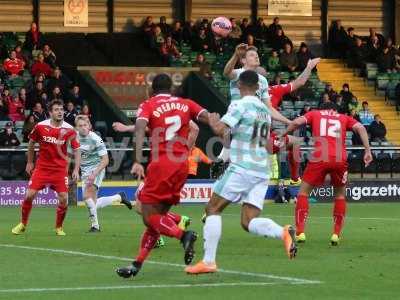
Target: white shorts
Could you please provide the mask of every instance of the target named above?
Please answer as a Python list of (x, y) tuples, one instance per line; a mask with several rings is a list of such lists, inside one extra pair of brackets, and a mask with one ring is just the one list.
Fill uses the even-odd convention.
[[(99, 174), (95, 179), (93, 183), (97, 188), (98, 191), (101, 186), (103, 180), (105, 176), (105, 170), (102, 170)], [(85, 173), (87, 174), (82, 174), (82, 191), (83, 195), (85, 194), (85, 190), (87, 182), (87, 180), (91, 173)]]
[(235, 203), (239, 202), (246, 203), (250, 204), (262, 210), (264, 205), (265, 197), (268, 187), (268, 181), (267, 179), (254, 176), (248, 174), (235, 172), (231, 166), (225, 171), (223, 176), (219, 179), (218, 179), (214, 185), (213, 192), (228, 201)]

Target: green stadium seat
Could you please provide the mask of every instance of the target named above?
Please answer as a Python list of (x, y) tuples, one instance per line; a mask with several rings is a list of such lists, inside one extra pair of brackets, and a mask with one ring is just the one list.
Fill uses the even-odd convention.
[(389, 74), (385, 73), (381, 73), (377, 75), (376, 86), (377, 89), (381, 90), (385, 90), (388, 83), (389, 83), (390, 79)]

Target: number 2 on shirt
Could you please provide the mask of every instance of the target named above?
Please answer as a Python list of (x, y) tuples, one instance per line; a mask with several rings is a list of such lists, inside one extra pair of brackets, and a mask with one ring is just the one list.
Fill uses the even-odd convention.
[(321, 137), (326, 136), (337, 138), (341, 137), (340, 136), (341, 128), (341, 124), (339, 120), (322, 118), (320, 121), (320, 135)]
[(165, 124), (167, 125), (171, 125), (166, 128), (165, 136), (165, 140), (168, 141), (172, 140), (176, 135), (176, 132), (180, 130), (182, 124), (181, 119), (181, 117), (177, 115), (173, 116), (167, 117), (165, 119)]

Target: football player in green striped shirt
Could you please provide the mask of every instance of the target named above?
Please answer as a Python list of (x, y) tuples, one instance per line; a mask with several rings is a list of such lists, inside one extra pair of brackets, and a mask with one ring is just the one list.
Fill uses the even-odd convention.
[(132, 210), (132, 206), (125, 193), (122, 192), (111, 196), (102, 197), (97, 199), (97, 194), (105, 175), (105, 170), (109, 163), (108, 153), (105, 145), (102, 139), (97, 134), (92, 131), (90, 122), (87, 116), (82, 115), (78, 115), (75, 120), (76, 128), (78, 132), (78, 138), (80, 143), (81, 159), (82, 186), (83, 198), (88, 208), (91, 225), (89, 232), (99, 232), (100, 228), (98, 220), (97, 210), (110, 205), (114, 202), (119, 202), (125, 205)]
[(223, 175), (214, 185), (212, 197), (206, 208), (206, 218), (203, 230), (204, 244), (204, 259), (197, 264), (186, 268), (186, 273), (193, 274), (212, 273), (217, 271), (216, 254), (222, 226), (221, 214), (228, 204), (242, 202), (241, 226), (244, 230), (259, 236), (275, 238), (283, 240), (286, 253), (290, 259), (295, 257), (297, 250), (295, 239), (295, 230), (291, 225), (281, 226), (270, 219), (260, 217), (268, 187), (268, 180), (270, 176), (269, 155), (267, 151), (267, 144), (271, 123), (270, 109), (256, 96), (256, 92), (259, 88), (259, 81), (258, 74), (250, 69), (240, 73), (238, 85), (242, 99), (231, 103), (226, 114), (219, 120), (214, 118), (210, 121), (210, 125), (216, 135), (223, 137), (227, 134), (232, 134), (230, 153), (230, 165)]

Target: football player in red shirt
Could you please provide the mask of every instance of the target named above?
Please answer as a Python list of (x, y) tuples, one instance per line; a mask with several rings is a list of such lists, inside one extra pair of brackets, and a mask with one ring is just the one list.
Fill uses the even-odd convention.
[(171, 78), (165, 74), (159, 74), (153, 79), (152, 86), (154, 96), (142, 103), (139, 108), (135, 126), (136, 140), (136, 161), (133, 166), (132, 171), (139, 179), (145, 176), (142, 154), (146, 126), (150, 130), (151, 156), (143, 186), (137, 197), (140, 202), (143, 221), (146, 226), (141, 242), (139, 254), (130, 266), (115, 270), (119, 276), (126, 278), (136, 275), (140, 270), (144, 261), (161, 235), (175, 238), (181, 241), (185, 253), (184, 258), (185, 264), (190, 264), (194, 256), (194, 244), (198, 235), (192, 231), (184, 231), (177, 226), (176, 220), (168, 214), (171, 206), (179, 203), (181, 189), (186, 181), (188, 173), (188, 161), (189, 149), (187, 143), (190, 128), (189, 124), (191, 120), (197, 120), (205, 124), (209, 124), (209, 113), (192, 100), (171, 96), (170, 92), (172, 85)]
[(296, 230), (296, 237), (298, 242), (305, 242), (305, 224), (308, 214), (308, 197), (314, 188), (323, 185), (326, 175), (330, 175), (331, 184), (334, 188), (334, 194), (335, 196), (333, 214), (334, 225), (331, 240), (331, 244), (335, 246), (338, 244), (340, 235), (344, 222), (346, 210), (346, 203), (345, 199), (348, 169), (347, 156), (345, 142), (347, 130), (352, 130), (359, 135), (365, 148), (364, 157), (364, 162), (367, 167), (372, 160), (367, 131), (363, 125), (351, 117), (338, 113), (336, 104), (329, 102), (323, 104), (319, 110), (314, 110), (307, 113), (303, 116), (296, 118), (288, 128), (286, 134), (303, 125), (307, 124), (311, 126), (314, 143), (314, 150), (305, 169), (303, 176), (303, 180), (297, 197), (297, 201), (295, 210)]
[[(62, 226), (66, 215), (68, 204), (68, 156), (67, 151), (68, 147), (72, 147), (75, 164), (72, 176), (72, 180), (78, 180), (79, 176), (80, 158), (79, 144), (74, 128), (63, 120), (64, 114), (64, 109), (63, 102), (59, 100), (53, 100), (49, 105), (50, 119), (41, 122), (36, 125), (29, 136), (28, 152), (27, 159), (26, 172), (31, 176), (27, 192), (24, 200), (22, 204), (21, 215), (21, 222), (12, 229), (12, 233), (17, 235), (23, 233), (26, 229), (29, 217), (32, 207), (32, 203), (39, 191), (48, 186), (57, 192), (59, 202), (56, 212), (56, 235), (61, 236), (66, 235)], [(34, 166), (34, 150), (36, 142), (40, 146), (38, 158)]]

